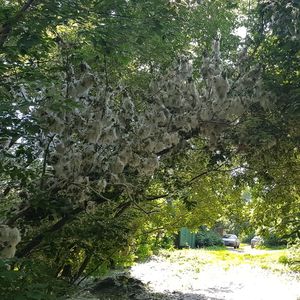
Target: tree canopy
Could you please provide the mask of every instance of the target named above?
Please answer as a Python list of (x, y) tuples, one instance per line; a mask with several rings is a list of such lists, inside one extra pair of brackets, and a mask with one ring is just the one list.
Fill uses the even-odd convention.
[[(288, 238), (299, 239), (299, 58), (299, 3), (295, 1), (194, 1), (133, 0), (97, 1), (29, 1), (0, 1), (0, 98), (1, 144), (0, 179), (1, 257), (8, 258), (16, 257), (14, 263), (19, 271), (12, 280), (18, 281), (32, 267), (37, 275), (46, 263), (51, 267), (47, 272), (52, 280), (59, 278), (75, 283), (85, 274), (92, 274), (113, 266), (129, 264), (146, 241), (158, 245), (182, 226), (196, 229), (200, 225), (212, 226), (219, 222), (229, 220), (243, 230), (247, 224), (263, 232), (273, 230)], [(243, 25), (247, 30), (246, 38), (235, 34)], [(49, 284), (47, 295), (54, 295)]]

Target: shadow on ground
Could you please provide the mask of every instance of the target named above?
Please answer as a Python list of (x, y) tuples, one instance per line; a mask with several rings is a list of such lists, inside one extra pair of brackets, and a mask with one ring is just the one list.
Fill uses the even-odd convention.
[(170, 292), (161, 293), (153, 292), (143, 283), (139, 280), (126, 275), (122, 275), (115, 278), (107, 278), (95, 284), (90, 291), (91, 295), (100, 300), (166, 300), (221, 300), (221, 298), (214, 298), (192, 293)]

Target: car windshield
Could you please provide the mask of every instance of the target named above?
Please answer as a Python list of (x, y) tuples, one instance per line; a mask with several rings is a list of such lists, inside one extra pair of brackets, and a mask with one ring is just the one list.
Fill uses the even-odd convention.
[(225, 238), (236, 238), (236, 236), (234, 235), (228, 234), (226, 234), (222, 237)]

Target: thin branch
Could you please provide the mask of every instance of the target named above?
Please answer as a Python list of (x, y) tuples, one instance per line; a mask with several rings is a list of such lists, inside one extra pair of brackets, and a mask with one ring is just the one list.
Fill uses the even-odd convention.
[[(141, 233), (140, 236), (145, 235), (147, 235), (157, 231), (163, 230), (167, 230), (168, 227), (174, 228), (172, 227), (175, 226), (177, 223), (178, 225), (179, 220), (177, 219), (175, 219), (177, 220), (172, 223), (165, 226), (152, 229), (148, 231), (144, 232)], [(187, 216), (187, 215), (186, 213), (183, 217)]]
[(159, 195), (147, 196), (146, 195), (145, 200), (150, 201), (156, 200), (158, 199), (165, 198), (169, 196), (169, 194), (163, 194)]
[[(106, 260), (102, 261), (93, 269), (88, 273), (81, 279), (77, 282), (77, 286), (78, 285), (92, 274), (105, 262), (105, 261)], [(118, 248), (110, 254), (109, 257), (111, 257), (119, 250)]]
[[(105, 202), (110, 202), (113, 200), (106, 197), (102, 194), (97, 191), (90, 186), (87, 187), (90, 191), (91, 191), (96, 195), (100, 198), (99, 199), (99, 200), (97, 199), (96, 203), (98, 203), (98, 204), (107, 201)], [(85, 185), (73, 182), (69, 184), (73, 185), (83, 188), (87, 186), (85, 186)], [(98, 201), (100, 200), (102, 200), (102, 202)]]
[(74, 284), (79, 278), (86, 268), (92, 257), (92, 255), (90, 254), (88, 254), (83, 261), (80, 266), (78, 271), (73, 277), (71, 281), (72, 284)]
[(116, 214), (115, 212), (114, 218), (116, 218), (120, 216), (126, 209), (130, 207), (132, 203), (131, 201), (126, 201), (128, 202), (122, 203), (119, 205), (118, 206), (116, 209)]
[(194, 177), (191, 180), (190, 179), (188, 183), (191, 183), (201, 177), (207, 175), (212, 172), (220, 171), (220, 168), (224, 166), (225, 163), (222, 164), (217, 167), (218, 168), (207, 170), (201, 173)]
[(137, 206), (132, 208), (135, 209), (136, 209), (141, 211), (147, 215), (149, 216), (151, 214), (156, 213), (161, 211), (157, 210), (147, 211), (135, 202), (134, 201), (134, 205)]
[(11, 183), (9, 183), (9, 184), (4, 190), (2, 194), (3, 197), (6, 197), (8, 195), (12, 188)]

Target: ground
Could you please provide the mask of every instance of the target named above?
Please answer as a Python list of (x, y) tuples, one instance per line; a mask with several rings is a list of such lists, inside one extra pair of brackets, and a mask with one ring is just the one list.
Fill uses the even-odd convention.
[(160, 293), (179, 293), (177, 299), (223, 299), (230, 300), (241, 299), (246, 300), (250, 299), (261, 300), (295, 300), (300, 297), (300, 281), (295, 274), (287, 272), (284, 265), (277, 263), (275, 259), (280, 258), (283, 253), (283, 250), (256, 250), (248, 246), (240, 250), (235, 250), (228, 248), (224, 251), (187, 250), (183, 250), (153, 258), (149, 261), (143, 264), (138, 264), (133, 267), (131, 272), (132, 276), (139, 279), (148, 285), (151, 290)]
[[(287, 267), (281, 262), (286, 254), (286, 250), (263, 250), (253, 249), (249, 246), (245, 246), (240, 249), (235, 250), (231, 248), (219, 249), (189, 249), (170, 251), (163, 251), (146, 262), (136, 264), (131, 268), (129, 277), (121, 276), (114, 286), (101, 284), (93, 290), (94, 299), (109, 300), (125, 299), (148, 300), (160, 299), (167, 300), (251, 300), (300, 300), (300, 285), (299, 274), (290, 272)], [(89, 299), (85, 297), (80, 299)]]

